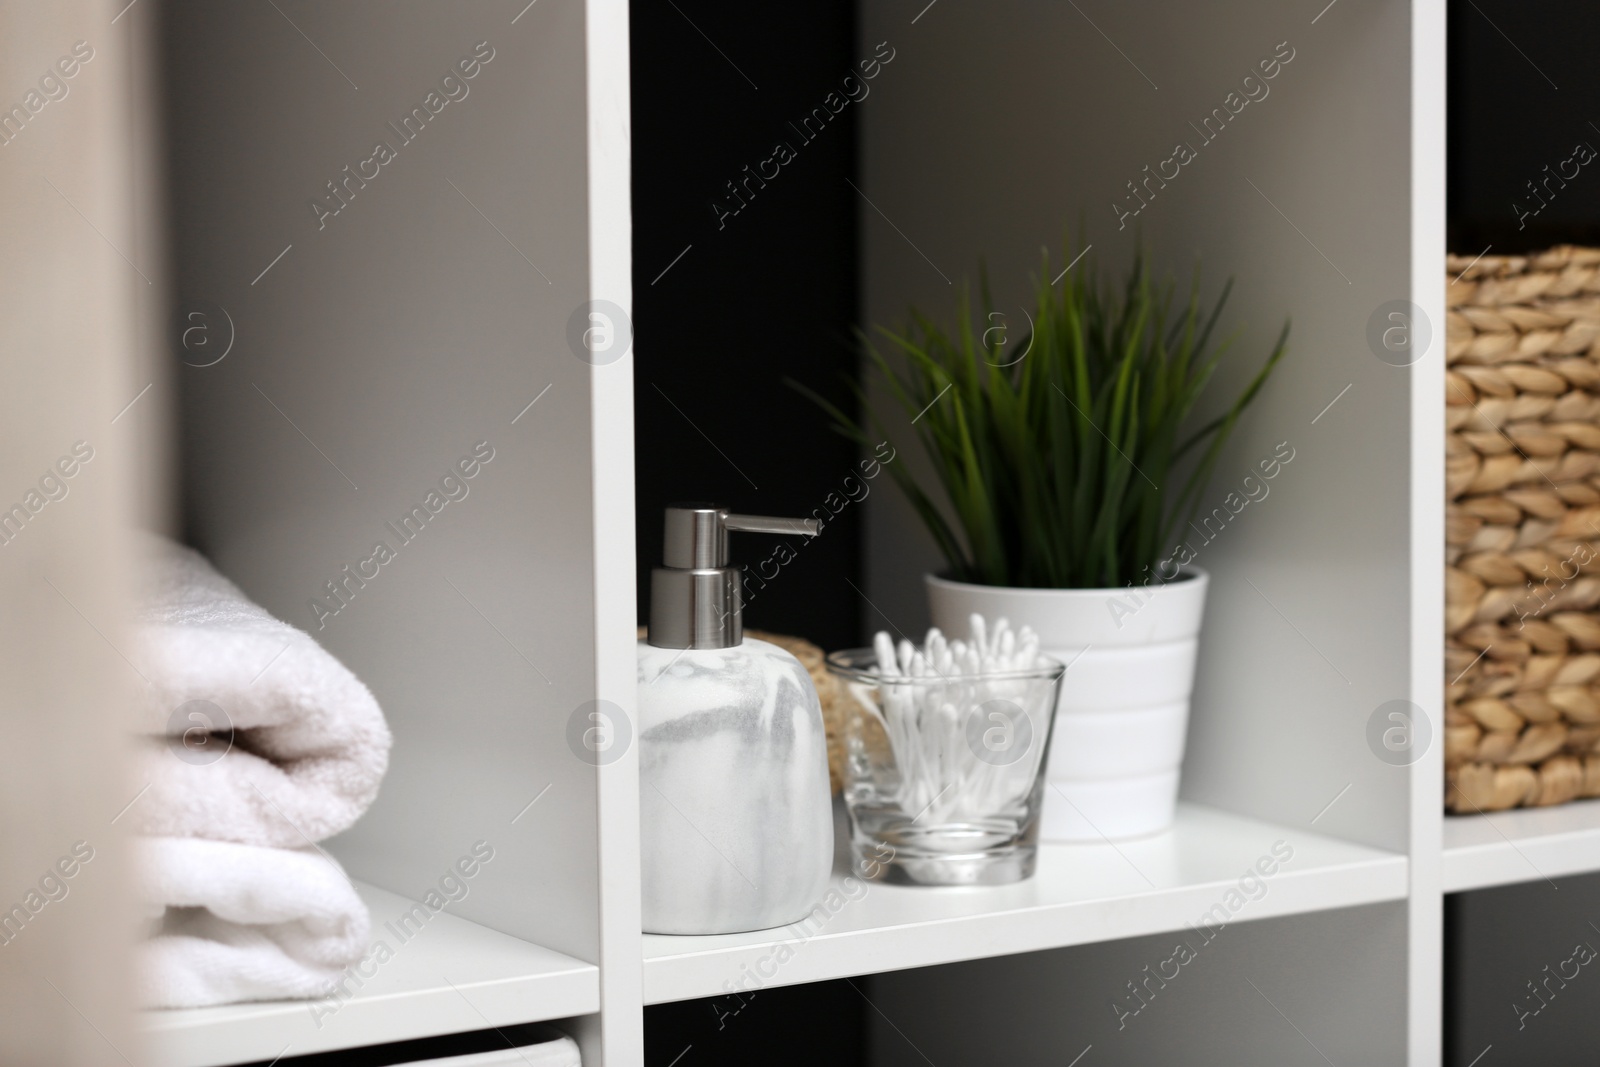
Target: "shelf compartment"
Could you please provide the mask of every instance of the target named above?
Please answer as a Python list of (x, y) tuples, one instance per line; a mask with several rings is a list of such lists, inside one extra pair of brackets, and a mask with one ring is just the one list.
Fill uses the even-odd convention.
[(331, 1013), (326, 1001), (274, 1001), (144, 1013), (141, 1019), (153, 1060), (171, 1067), (203, 1067), (256, 1061), (594, 1013), (599, 1007), (598, 968), (590, 964), (441, 911), (403, 944), (384, 927), (412, 908), (414, 901), (357, 881), (355, 886), (372, 913), (374, 945), (381, 937), (395, 954)]
[(1600, 800), (1587, 800), (1546, 808), (1521, 809), (1466, 816), (1449, 816), (1444, 819), (1441, 870), (1442, 889), (1447, 893), (1600, 871)]
[(645, 1003), (659, 1003), (728, 994), (731, 987), (764, 988), (1119, 939), (1177, 929), (1200, 921), (1278, 841), (1292, 846), (1294, 856), (1263, 881), (1267, 889), (1231, 913), (1235, 922), (1403, 899), (1408, 887), (1407, 857), (1194, 804), (1180, 804), (1172, 830), (1149, 838), (1112, 844), (1042, 845), (1035, 877), (1004, 887), (933, 889), (858, 882), (845, 894), (845, 870), (837, 867), (831, 884), (845, 902), (825, 918), (773, 930), (714, 936), (645, 935)]

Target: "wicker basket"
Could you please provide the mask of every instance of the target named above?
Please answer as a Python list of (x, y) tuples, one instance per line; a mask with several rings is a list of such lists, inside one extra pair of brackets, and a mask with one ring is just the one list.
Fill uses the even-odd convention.
[(1600, 419), (1600, 249), (1562, 247), (1529, 257), (1449, 257), (1447, 374), (1446, 807), (1463, 813), (1558, 803), (1600, 794)]

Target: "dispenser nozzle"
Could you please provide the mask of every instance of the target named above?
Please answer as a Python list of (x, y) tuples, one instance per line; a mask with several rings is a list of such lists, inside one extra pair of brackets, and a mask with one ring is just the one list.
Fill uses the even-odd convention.
[(813, 519), (798, 519), (732, 514), (724, 514), (724, 528), (731, 531), (814, 536), (820, 534), (821, 528), (820, 523)]
[(656, 647), (713, 649), (735, 646), (742, 642), (742, 574), (729, 564), (727, 531), (754, 532), (784, 535), (817, 536), (822, 530), (817, 520), (731, 514), (723, 507), (707, 504), (679, 504), (665, 510), (663, 566), (653, 569), (650, 622), (648, 642)]

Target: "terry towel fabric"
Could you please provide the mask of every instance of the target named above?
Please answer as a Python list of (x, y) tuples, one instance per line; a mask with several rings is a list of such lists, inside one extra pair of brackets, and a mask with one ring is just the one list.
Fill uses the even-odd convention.
[(343, 870), (321, 851), (274, 849), (199, 839), (155, 837), (136, 840), (136, 875), (140, 897), (154, 925), (153, 936), (139, 946), (139, 1000), (144, 1006), (162, 1008), (195, 1007), (249, 1000), (329, 996), (345, 968), (357, 963), (367, 949), (369, 914)]
[[(144, 545), (144, 578), (133, 661), (148, 683), (138, 704), (137, 730), (145, 736), (138, 770), (149, 791), (128, 810), (136, 831), (146, 835), (201, 838), (280, 848), (300, 848), (348, 828), (371, 804), (387, 766), (391, 738), (379, 706), (365, 684), (307, 634), (271, 616), (191, 549), (151, 536)], [(233, 745), (220, 759), (209, 758), (228, 742), (205, 732), (232, 725)], [(202, 745), (183, 748), (185, 732)]]
[(580, 1049), (572, 1038), (557, 1034), (550, 1040), (531, 1045), (518, 1046), (487, 1052), (408, 1062), (398, 1067), (581, 1067)]

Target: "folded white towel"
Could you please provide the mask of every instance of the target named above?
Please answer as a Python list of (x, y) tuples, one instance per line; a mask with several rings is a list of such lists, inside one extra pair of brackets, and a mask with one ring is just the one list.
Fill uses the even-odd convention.
[(337, 863), (317, 850), (286, 850), (184, 838), (141, 838), (136, 840), (138, 893), (156, 927), (154, 936), (139, 946), (138, 982), (141, 1003), (147, 1007), (195, 1007), (241, 1001), (329, 996), (346, 968), (358, 962), (366, 950), (370, 924), (368, 910)]
[(400, 1067), (581, 1067), (581, 1058), (578, 1046), (570, 1037), (561, 1036), (538, 1044), (458, 1056), (408, 1062)]
[[(148, 835), (189, 836), (282, 848), (297, 848), (347, 829), (371, 804), (387, 766), (391, 737), (374, 696), (353, 674), (305, 633), (270, 616), (192, 550), (156, 537), (144, 542), (141, 603), (133, 661), (148, 682), (138, 708), (137, 729), (149, 739), (140, 750), (140, 780), (150, 788), (128, 811), (137, 831)], [(234, 729), (232, 749), (212, 763), (204, 744), (220, 753), (228, 742), (205, 739), (204, 730), (219, 727), (217, 708)], [(180, 739), (188, 729), (203, 746), (184, 748)]]

